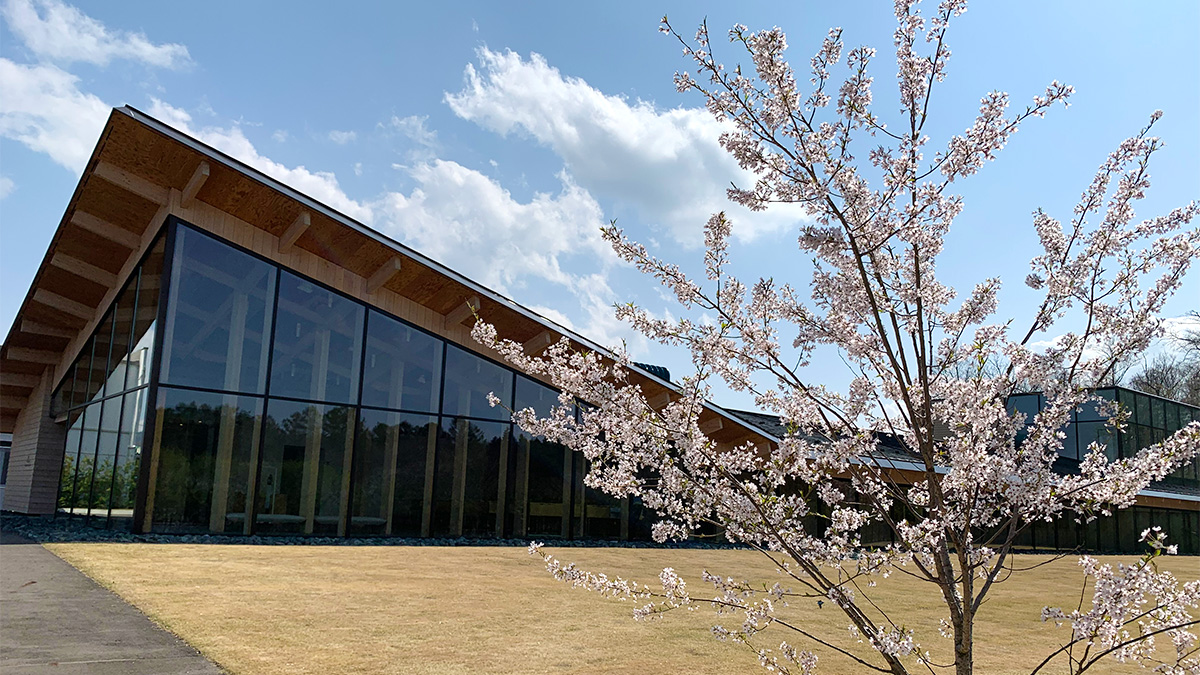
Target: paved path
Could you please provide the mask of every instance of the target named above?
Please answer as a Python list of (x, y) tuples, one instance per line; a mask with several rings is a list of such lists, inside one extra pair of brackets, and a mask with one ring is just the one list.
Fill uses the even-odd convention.
[(163, 630), (132, 606), (98, 585), (38, 544), (12, 534), (0, 532), (0, 672), (15, 675), (42, 673), (120, 675), (219, 675), (222, 671), (177, 637)]

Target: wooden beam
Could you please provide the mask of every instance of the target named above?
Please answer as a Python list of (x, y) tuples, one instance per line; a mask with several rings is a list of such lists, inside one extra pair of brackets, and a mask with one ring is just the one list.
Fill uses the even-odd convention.
[(37, 386), (41, 379), (39, 375), (24, 373), (0, 373), (0, 386), (9, 387), (16, 387), (31, 388)]
[(30, 348), (10, 347), (7, 351), (7, 357), (12, 360), (44, 364), (50, 365), (58, 363), (62, 355), (56, 352)]
[(698, 424), (700, 431), (706, 435), (712, 435), (723, 428), (723, 422), (720, 417), (716, 417), (707, 421)]
[(10, 396), (2, 396), (0, 399), (0, 408), (11, 409), (23, 409), (28, 402), (28, 397)]
[(77, 209), (73, 215), (71, 223), (131, 250), (137, 250), (141, 244), (141, 237), (137, 234), (119, 227), (100, 218)]
[(473, 316), (478, 312), (480, 305), (480, 301), (478, 296), (471, 296), (465, 300), (463, 304), (458, 306), (446, 315), (446, 325), (451, 326), (460, 324), (468, 318)]
[(535, 356), (550, 346), (554, 341), (553, 335), (547, 330), (544, 331), (524, 342), (522, 346), (525, 353), (531, 356)]
[(83, 303), (65, 297), (47, 290), (38, 288), (34, 294), (32, 299), (67, 314), (81, 319), (90, 320), (95, 313), (95, 309)]
[(400, 272), (402, 264), (401, 256), (393, 256), (371, 275), (367, 281), (367, 293), (374, 293), (384, 286), (391, 279)]
[(646, 398), (647, 404), (651, 409), (660, 410), (665, 407), (671, 402), (670, 393), (665, 391), (656, 395)]
[(107, 287), (115, 286), (117, 282), (117, 275), (86, 262), (60, 252), (56, 252), (50, 262), (54, 266), (81, 277), (95, 282)]
[(93, 175), (157, 204), (166, 204), (169, 198), (169, 189), (156, 184), (139, 176), (135, 175), (107, 162), (102, 161), (97, 163)]
[(193, 173), (181, 194), (180, 205), (185, 208), (189, 208), (201, 188), (210, 175), (210, 169), (209, 164), (205, 161), (201, 161), (199, 165)]
[(78, 335), (78, 331), (73, 329), (47, 325), (27, 320), (22, 320), (20, 327), (21, 332), (54, 337), (67, 338), (69, 339), (74, 338)]
[(280, 237), (279, 248), (280, 253), (285, 253), (289, 251), (300, 237), (311, 225), (311, 219), (310, 214), (306, 211), (302, 211)]

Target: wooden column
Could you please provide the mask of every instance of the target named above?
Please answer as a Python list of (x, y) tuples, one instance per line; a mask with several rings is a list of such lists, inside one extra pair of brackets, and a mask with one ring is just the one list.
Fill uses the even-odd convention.
[(431, 522), (432, 518), (437, 438), (439, 425), (435, 417), (433, 422), (428, 425), (428, 431), (425, 468), (425, 478), (422, 516), (421, 537), (429, 537), (431, 533)]
[(513, 497), (516, 501), (515, 506), (513, 530), (513, 537), (526, 537), (528, 530), (528, 491), (531, 437), (526, 436), (518, 442), (515, 479), (515, 493)]
[[(213, 532), (224, 532), (227, 512), (229, 483), (234, 449), (234, 434), (237, 415), (237, 396), (227, 395), (223, 398), (212, 487), (209, 530)], [(248, 309), (248, 299), (247, 294), (235, 291), (231, 311), (230, 327), (225, 360), (224, 390), (230, 391), (237, 390), (241, 372), (242, 356)]]
[(320, 465), (319, 461), (323, 431), (323, 415), (319, 407), (314, 404), (308, 406), (307, 411), (308, 418), (304, 466), (302, 474), (302, 480), (300, 500), (300, 514), (304, 519), (304, 534), (312, 534), (314, 530), (316, 510), (317, 482)]
[(143, 532), (151, 532), (152, 528), (156, 487), (157, 472), (160, 460), (160, 452), (165, 413), (163, 409), (157, 407), (157, 401), (147, 401), (148, 406), (155, 406), (154, 448), (150, 455), (149, 478), (145, 503), (145, 509), (143, 521)]
[[(387, 447), (385, 457), (384, 469), (387, 473), (384, 482), (386, 493), (380, 505), (386, 512), (379, 514), (386, 519), (385, 534), (391, 534), (393, 526), (393, 518), (396, 476), (396, 468), (398, 461), (398, 447), (399, 437), (397, 425), (389, 425), (386, 440)], [(392, 360), (392, 376), (389, 383), (389, 393), (388, 402), (390, 407), (399, 409), (402, 398), (403, 380), (405, 365), (402, 361)]]
[(337, 535), (341, 537), (346, 535), (350, 517), (351, 498), (350, 491), (351, 487), (352, 465), (354, 454), (354, 447), (357, 427), (353, 408), (346, 408), (347, 412), (346, 431), (346, 437), (344, 443), (338, 517)]
[(564, 445), (563, 450), (562, 504), (562, 511), (561, 534), (562, 538), (568, 538), (572, 532), (570, 528), (572, 509), (573, 464), (574, 458), (573, 451)]
[(455, 448), (453, 470), (452, 497), (450, 514), (451, 532), (458, 537), (463, 534), (463, 527), (466, 480), (469, 430), (469, 421), (460, 418), (456, 421)]
[(246, 480), (246, 496), (245, 517), (243, 525), (243, 534), (248, 535), (252, 534), (252, 516), (255, 512), (257, 481), (256, 471), (259, 464), (261, 431), (265, 409), (255, 417), (254, 427), (252, 432), (253, 436)]
[[(323, 419), (323, 415), (316, 405), (310, 406), (310, 421), (306, 443), (305, 462), (302, 478), (301, 499), (301, 513), (305, 520), (304, 534), (311, 534), (314, 530), (316, 510), (317, 490), (320, 461)], [(328, 373), (330, 334), (329, 329), (319, 329), (316, 334), (314, 343), (313, 375), (310, 395), (312, 399), (319, 400), (324, 398)]]
[(585, 534), (586, 530), (585, 525), (587, 510), (584, 480), (586, 473), (586, 461), (582, 454), (574, 453), (576, 462), (575, 479), (575, 505), (574, 509), (576, 520), (574, 536), (581, 539)]
[(506, 507), (509, 445), (509, 439), (511, 434), (506, 432), (501, 437), (501, 443), (499, 457), (499, 466), (496, 505), (496, 527), (495, 534), (497, 538), (504, 538), (504, 519)]

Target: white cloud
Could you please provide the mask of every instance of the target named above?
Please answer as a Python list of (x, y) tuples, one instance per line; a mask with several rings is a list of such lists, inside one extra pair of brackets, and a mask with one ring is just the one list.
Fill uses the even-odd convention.
[(278, 129), (272, 134), (272, 138), (275, 142), (279, 143), (283, 143), (287, 141), (289, 137), (288, 131), (282, 129)]
[(2, 200), (11, 194), (15, 189), (15, 184), (13, 180), (5, 176), (0, 176), (0, 200)]
[(96, 96), (79, 90), (77, 77), (53, 65), (27, 65), (0, 58), (0, 128), (0, 136), (15, 140), (35, 151), (45, 153), (55, 162), (76, 172), (82, 172), (112, 108)]
[(377, 205), (377, 224), (382, 230), (427, 255), (492, 289), (520, 299), (532, 284), (567, 290), (579, 303), (579, 312), (568, 313), (537, 305), (531, 309), (568, 328), (578, 328), (582, 334), (602, 344), (612, 345), (629, 336), (628, 328), (614, 319), (611, 307), (616, 295), (609, 286), (608, 272), (616, 257), (598, 234), (604, 220), (599, 204), (565, 172), (560, 173), (561, 190), (555, 194), (536, 193), (528, 202), (519, 202), (495, 180), (452, 161), (436, 160), (407, 170), (417, 186), (409, 194), (389, 193)]
[(310, 171), (303, 166), (289, 168), (260, 154), (237, 125), (226, 128), (211, 126), (193, 129), (191, 115), (182, 109), (176, 108), (157, 99), (153, 99), (149, 114), (284, 183), (362, 222), (370, 224), (373, 217), (370, 207), (348, 197), (340, 186), (335, 175), (330, 172)]
[(745, 240), (783, 229), (805, 216), (799, 207), (774, 207), (765, 213), (754, 214), (728, 201), (724, 192), (731, 182), (747, 186), (752, 180), (717, 143), (721, 127), (703, 108), (661, 110), (643, 100), (632, 103), (618, 96), (606, 95), (579, 78), (565, 77), (536, 53), (526, 60), (511, 51), (497, 52), (482, 47), (478, 52), (480, 67), (466, 66), (464, 88), (458, 93), (446, 93), (445, 100), (457, 115), (503, 135), (523, 133), (557, 153), (582, 186), (633, 207), (650, 223), (666, 227), (677, 241), (691, 247), (702, 243), (702, 227), (712, 213), (725, 209), (735, 221), (735, 236)]
[(405, 117), (392, 116), (387, 123), (380, 123), (379, 127), (389, 133), (398, 133), (412, 143), (413, 147), (406, 153), (409, 160), (413, 162), (425, 162), (433, 159), (440, 148), (436, 132), (427, 127), (428, 116), (418, 116), (414, 115)]
[(191, 60), (187, 49), (184, 45), (170, 43), (154, 44), (144, 34), (124, 31), (110, 31), (101, 23), (86, 15), (76, 8), (55, 0), (9, 0), (3, 7), (2, 13), (10, 29), (38, 59), (60, 63), (85, 62), (105, 66), (113, 59), (129, 59), (153, 66), (175, 68), (189, 64)]
[(356, 176), (363, 176), (363, 166), (361, 162), (356, 162), (353, 167), (353, 171)]
[(356, 140), (357, 136), (356, 132), (352, 131), (346, 131), (334, 130), (329, 132), (328, 136), (330, 140), (339, 145), (345, 145)]

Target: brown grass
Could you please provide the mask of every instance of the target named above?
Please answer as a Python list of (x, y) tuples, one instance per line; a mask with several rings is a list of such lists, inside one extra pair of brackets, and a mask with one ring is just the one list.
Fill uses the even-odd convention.
[[(745, 647), (714, 641), (708, 630), (716, 619), (709, 609), (673, 613), (656, 622), (633, 622), (630, 604), (607, 600), (553, 581), (538, 560), (515, 548), (223, 546), (49, 543), (46, 547), (121, 596), (235, 674), (310, 673), (654, 673), (665, 672), (720, 673), (754, 671), (757, 660)], [(1068, 634), (1038, 620), (1043, 605), (1075, 605), (1082, 576), (1071, 558), (1043, 566), (997, 588), (978, 622), (976, 673), (1025, 674)], [(557, 549), (557, 556), (586, 568), (653, 583), (662, 567), (673, 566), (689, 580), (693, 594), (702, 597), (709, 592), (697, 577), (702, 569), (774, 583), (780, 576), (759, 554), (743, 551), (615, 549)], [(950, 642), (937, 636), (938, 618), (944, 615), (929, 586), (895, 575), (873, 590), (901, 622), (917, 630), (920, 641), (937, 656), (948, 658)], [(837, 635), (839, 643), (860, 653), (868, 652), (847, 637), (846, 621), (836, 609), (807, 600), (789, 607), (790, 616), (818, 635)], [(821, 674), (868, 672), (840, 655), (819, 650)], [(1200, 571), (1196, 558), (1173, 558), (1164, 565), (1183, 578), (1195, 578)], [(1138, 672), (1138, 667), (1113, 663), (1094, 673)], [(770, 647), (789, 637), (779, 632), (764, 640)], [(1045, 557), (1021, 556), (1020, 564), (1040, 563)]]

